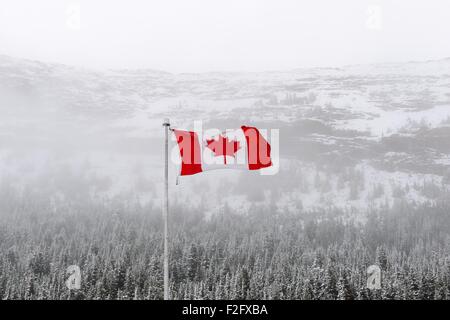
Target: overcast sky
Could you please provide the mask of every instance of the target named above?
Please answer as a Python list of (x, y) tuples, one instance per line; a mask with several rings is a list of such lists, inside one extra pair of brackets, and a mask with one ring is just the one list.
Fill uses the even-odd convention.
[(0, 54), (77, 65), (105, 68), (149, 68), (178, 72), (279, 70), (315, 66), (338, 66), (350, 64), (437, 59), (450, 56), (450, 1), (446, 0), (313, 0), (125, 0), (84, 0), (76, 1), (54, 0), (0, 0)]

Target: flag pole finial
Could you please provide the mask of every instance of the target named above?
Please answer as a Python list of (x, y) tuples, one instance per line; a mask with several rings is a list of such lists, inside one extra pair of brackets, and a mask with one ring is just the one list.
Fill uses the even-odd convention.
[(166, 117), (163, 121), (163, 126), (170, 126), (170, 120), (167, 118)]

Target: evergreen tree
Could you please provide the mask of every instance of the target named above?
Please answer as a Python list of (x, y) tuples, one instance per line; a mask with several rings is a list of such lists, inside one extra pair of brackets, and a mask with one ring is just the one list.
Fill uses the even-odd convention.
[(354, 296), (353, 291), (349, 282), (348, 276), (346, 271), (343, 271), (339, 280), (338, 287), (338, 300), (354, 300)]

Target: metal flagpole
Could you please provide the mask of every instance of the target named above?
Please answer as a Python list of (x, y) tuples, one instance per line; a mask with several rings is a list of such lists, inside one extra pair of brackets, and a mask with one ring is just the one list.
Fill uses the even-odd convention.
[(164, 231), (164, 300), (169, 300), (169, 273), (168, 240), (168, 213), (169, 208), (168, 193), (168, 134), (170, 126), (170, 121), (166, 118), (163, 123), (165, 133), (164, 156), (164, 198), (163, 209)]

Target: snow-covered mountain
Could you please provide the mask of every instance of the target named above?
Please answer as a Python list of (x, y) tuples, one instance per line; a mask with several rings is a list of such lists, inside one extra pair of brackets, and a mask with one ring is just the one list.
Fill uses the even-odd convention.
[[(313, 68), (279, 72), (174, 74), (153, 70), (91, 70), (0, 56), (0, 185), (63, 199), (70, 197), (84, 197), (132, 199), (158, 204), (161, 160), (161, 119), (169, 115), (174, 126), (192, 128), (194, 120), (204, 120), (204, 127), (233, 128), (245, 124), (280, 129), (280, 146), (281, 168), (279, 175), (265, 177), (244, 173), (216, 172), (183, 179), (180, 186), (170, 188), (178, 202), (185, 198), (193, 204), (204, 205), (207, 212), (217, 211), (225, 204), (242, 211), (254, 204), (274, 205), (280, 210), (294, 210), (334, 207), (346, 210), (365, 210), (404, 201), (417, 202), (446, 200), (449, 196), (450, 174), (450, 59), (338, 68)], [(200, 191), (194, 194), (187, 192), (193, 187)]]

